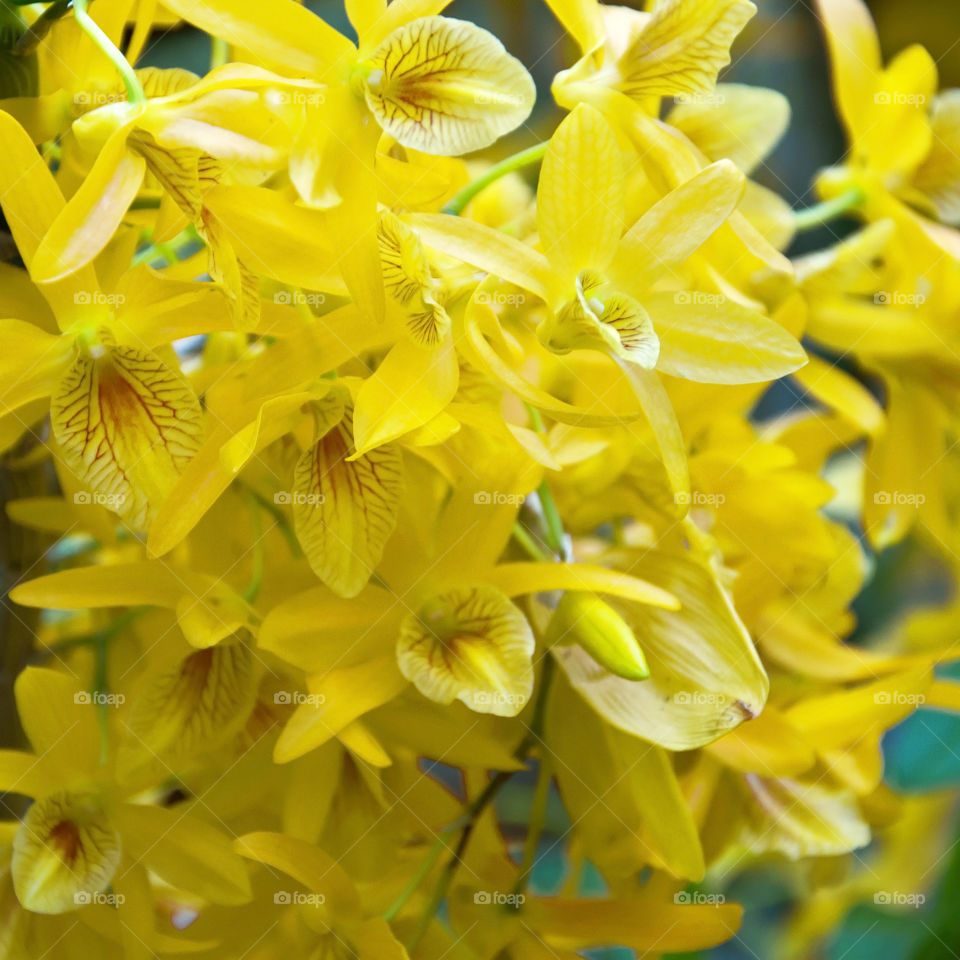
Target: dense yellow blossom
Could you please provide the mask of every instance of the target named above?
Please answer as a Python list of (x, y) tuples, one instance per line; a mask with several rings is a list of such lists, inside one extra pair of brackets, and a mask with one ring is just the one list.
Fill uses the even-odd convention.
[[(483, 151), (510, 133), (528, 141), (537, 92), (530, 72), (490, 31), (444, 14), (449, 0), (345, 0), (357, 44), (296, 0), (0, 0), (0, 207), (16, 253), (0, 266), (0, 448), (11, 471), (45, 473), (57, 487), (28, 487), (7, 505), (12, 522), (43, 539), (8, 598), (29, 625), (30, 646), (11, 657), (22, 743), (10, 729), (0, 750), (0, 960), (161, 957), (545, 960), (618, 945), (646, 958), (713, 947), (735, 935), (743, 912), (722, 893), (742, 864), (777, 858), (809, 889), (777, 955), (806, 958), (847, 909), (883, 889), (930, 883), (909, 864), (912, 844), (935, 853), (952, 796), (899, 799), (883, 779), (882, 736), (923, 704), (960, 710), (960, 691), (934, 670), (956, 657), (960, 294), (960, 92), (938, 92), (935, 62), (917, 45), (884, 62), (863, 0), (818, 0), (848, 154), (814, 181), (821, 203), (801, 212), (751, 177), (788, 127), (791, 104), (774, 90), (717, 81), (755, 8), (748, 0), (657, 0), (642, 11), (591, 0), (545, 0), (576, 52), (550, 86), (563, 115), (547, 139), (495, 163)], [(950, 586), (937, 609), (885, 624), (877, 644), (854, 643), (855, 603), (885, 547), (915, 535)], [(188, 24), (214, 41), (208, 73), (138, 66), (153, 30)], [(859, 228), (816, 253), (787, 257), (796, 232), (845, 213)], [(771, 383), (786, 379), (814, 402), (761, 421), (754, 410)], [(495, 802), (535, 771), (519, 835)], [(565, 866), (552, 890), (532, 874), (556, 850)]]

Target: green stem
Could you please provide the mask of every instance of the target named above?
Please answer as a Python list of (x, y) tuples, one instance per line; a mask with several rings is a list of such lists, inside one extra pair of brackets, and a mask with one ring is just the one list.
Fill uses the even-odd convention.
[(137, 105), (146, 103), (146, 96), (133, 68), (120, 51), (90, 16), (87, 10), (88, 0), (74, 0), (73, 5), (74, 16), (79, 26), (108, 58), (120, 74), (126, 88), (128, 102)]
[(225, 64), (229, 61), (229, 48), (227, 42), (221, 38), (215, 36), (211, 38), (211, 50), (210, 69), (212, 70)]
[[(463, 827), (451, 826), (463, 830), (451, 859), (446, 863), (425, 911), (421, 914), (416, 929), (407, 944), (407, 951), (411, 956), (428, 929), (447, 893), (467, 848), (478, 818), (512, 776), (514, 771), (499, 771), (468, 807), (461, 820), (465, 822)], [(552, 684), (555, 666), (552, 656), (548, 654), (544, 659), (538, 694), (534, 706), (533, 717), (528, 731), (514, 752), (516, 759), (525, 759), (530, 751), (542, 738), (545, 720), (547, 702)]]
[(860, 204), (865, 198), (863, 190), (858, 187), (852, 187), (832, 199), (822, 202), (803, 210), (794, 212), (794, 227), (799, 232), (813, 229), (847, 213)]
[(534, 539), (532, 534), (518, 521), (513, 528), (513, 536), (533, 560), (544, 562), (550, 561), (553, 558), (544, 550), (540, 546)]
[(515, 894), (522, 893), (526, 888), (533, 870), (539, 845), (545, 822), (552, 779), (551, 765), (547, 757), (541, 757), (536, 785), (531, 805), (527, 835), (525, 841), (523, 858), (520, 872), (511, 892)]
[(509, 173), (542, 160), (550, 141), (545, 141), (508, 157), (488, 169), (484, 174), (472, 181), (459, 191), (444, 207), (442, 212), (453, 215), (460, 215), (473, 198), (488, 186)]
[(55, 22), (64, 16), (70, 6), (70, 0), (57, 0), (50, 5), (24, 33), (17, 42), (16, 50), (17, 56), (26, 56), (34, 52)]

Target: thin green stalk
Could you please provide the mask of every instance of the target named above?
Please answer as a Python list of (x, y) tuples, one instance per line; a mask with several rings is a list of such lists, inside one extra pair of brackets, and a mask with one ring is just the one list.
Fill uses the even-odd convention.
[(459, 191), (443, 208), (443, 212), (452, 215), (460, 215), (473, 198), (488, 186), (509, 173), (540, 161), (545, 153), (550, 141), (544, 141), (504, 159), (487, 170), (484, 174), (472, 181)]
[(219, 37), (211, 37), (211, 48), (210, 69), (212, 70), (225, 64), (229, 61), (229, 47), (226, 41)]
[(794, 212), (794, 225), (796, 230), (800, 232), (812, 229), (827, 223), (849, 212), (864, 200), (864, 193), (860, 187), (852, 187), (830, 200), (822, 202), (803, 210)]
[(142, 86), (134, 70), (122, 53), (90, 16), (87, 10), (89, 0), (74, 0), (73, 5), (74, 16), (79, 26), (108, 58), (120, 74), (126, 88), (129, 103), (138, 105), (146, 102), (146, 97)]
[(26, 56), (34, 52), (55, 22), (64, 16), (70, 6), (70, 0), (58, 0), (50, 4), (31, 26), (27, 29), (17, 42), (16, 53), (20, 56)]
[(527, 835), (525, 839), (523, 859), (520, 872), (511, 892), (515, 894), (522, 893), (526, 888), (533, 870), (545, 822), (552, 779), (552, 769), (548, 757), (541, 757), (537, 780), (531, 805)]
[[(417, 926), (407, 944), (407, 953), (412, 954), (426, 932), (445, 898), (465, 852), (479, 817), (513, 775), (513, 771), (499, 771), (469, 806), (461, 820), (465, 822), (454, 853), (443, 869), (426, 908), (419, 918)], [(551, 689), (555, 666), (552, 656), (547, 655), (543, 662), (543, 668), (532, 720), (528, 731), (514, 752), (516, 759), (525, 759), (532, 748), (542, 739), (548, 698)]]
[(540, 546), (534, 539), (532, 534), (518, 521), (514, 524), (513, 531), (513, 536), (533, 560), (545, 562), (552, 560), (551, 556), (544, 550)]

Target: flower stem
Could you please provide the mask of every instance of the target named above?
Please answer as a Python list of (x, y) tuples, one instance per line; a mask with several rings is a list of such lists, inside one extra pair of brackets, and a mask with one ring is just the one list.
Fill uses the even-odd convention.
[(133, 68), (120, 51), (87, 12), (88, 0), (74, 0), (73, 5), (74, 16), (79, 26), (108, 58), (120, 74), (126, 88), (129, 103), (138, 105), (146, 102), (146, 96)]
[(864, 200), (864, 191), (859, 187), (852, 187), (830, 200), (824, 201), (808, 208), (794, 213), (794, 225), (796, 230), (800, 232), (812, 229), (822, 225), (850, 211)]
[(512, 890), (514, 894), (522, 893), (527, 886), (535, 864), (536, 856), (545, 822), (552, 779), (551, 765), (547, 756), (541, 756), (537, 780), (532, 801), (521, 869)]
[(245, 600), (251, 605), (255, 603), (263, 582), (264, 572), (264, 553), (262, 524), (260, 515), (261, 505), (254, 496), (248, 494), (248, 501), (251, 519), (252, 530), (254, 538), (252, 552), (252, 570), (250, 582), (243, 594)]
[(460, 215), (472, 199), (488, 186), (504, 176), (523, 167), (541, 161), (550, 141), (544, 141), (510, 156), (489, 168), (486, 172), (465, 186), (445, 205), (442, 212), (453, 215)]

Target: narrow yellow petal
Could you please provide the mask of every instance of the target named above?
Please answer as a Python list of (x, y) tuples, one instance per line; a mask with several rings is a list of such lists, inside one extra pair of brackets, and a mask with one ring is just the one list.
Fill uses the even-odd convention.
[(613, 257), (623, 232), (626, 195), (626, 180), (616, 136), (610, 124), (598, 110), (586, 104), (579, 104), (562, 122), (552, 137), (543, 161), (537, 195), (537, 218), (541, 243), (553, 267), (571, 287), (576, 274), (585, 269), (603, 270)]

